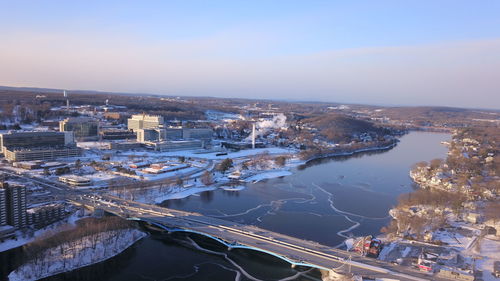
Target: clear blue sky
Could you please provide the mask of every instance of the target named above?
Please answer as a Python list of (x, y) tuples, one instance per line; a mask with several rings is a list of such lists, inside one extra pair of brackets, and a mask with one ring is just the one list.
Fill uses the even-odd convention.
[(391, 104), (417, 104), (486, 107), (500, 108), (500, 1), (250, 1), (0, 1), (0, 85), (31, 86), (112, 91), (163, 93), (173, 95), (202, 95)]

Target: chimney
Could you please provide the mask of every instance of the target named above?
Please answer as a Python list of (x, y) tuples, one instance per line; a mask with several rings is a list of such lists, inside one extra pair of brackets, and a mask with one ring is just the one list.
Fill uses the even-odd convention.
[(256, 134), (255, 127), (255, 123), (252, 123), (252, 149), (255, 149), (255, 144)]

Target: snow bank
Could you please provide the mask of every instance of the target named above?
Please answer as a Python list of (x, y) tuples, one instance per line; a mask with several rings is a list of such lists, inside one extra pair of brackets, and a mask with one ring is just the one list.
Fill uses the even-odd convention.
[(86, 236), (76, 241), (67, 242), (43, 252), (38, 260), (32, 260), (13, 271), (8, 276), (10, 281), (32, 280), (36, 280), (100, 262), (110, 258), (120, 253), (145, 236), (146, 234), (136, 229), (122, 229), (120, 230), (110, 231), (99, 233), (99, 242), (94, 245), (93, 240), (93, 236)]
[(167, 194), (159, 196), (160, 197), (155, 198), (155, 203), (160, 203), (166, 200), (177, 199), (181, 199), (202, 192), (207, 191), (211, 191), (217, 189), (214, 187), (191, 187), (193, 188), (188, 188), (181, 191), (175, 192), (171, 194)]
[(245, 186), (240, 185), (238, 186), (221, 186), (222, 189), (228, 191), (240, 191), (246, 188), (245, 187)]
[(250, 177), (246, 179), (245, 180), (249, 182), (258, 182), (262, 180), (267, 179), (275, 178), (279, 177), (292, 175), (292, 172), (285, 170), (281, 170), (279, 171), (273, 171), (261, 173)]

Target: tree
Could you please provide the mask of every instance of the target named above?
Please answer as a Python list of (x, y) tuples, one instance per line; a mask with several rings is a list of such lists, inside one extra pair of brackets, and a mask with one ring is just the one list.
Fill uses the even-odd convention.
[(81, 169), (82, 166), (80, 158), (79, 160), (78, 158), (75, 162), (75, 167), (77, 170)]
[(286, 163), (287, 158), (284, 156), (277, 156), (274, 160), (276, 164), (277, 165), (283, 167)]
[(186, 159), (184, 156), (179, 156), (178, 158), (179, 162), (184, 163)]
[(211, 172), (205, 171), (203, 175), (201, 177), (201, 182), (206, 186), (208, 186), (212, 184), (213, 182), (212, 175), (209, 173)]
[(438, 158), (439, 159), (434, 159), (430, 161), (430, 167), (433, 171), (434, 170), (440, 167), (443, 162), (443, 160)]
[(181, 179), (180, 177), (176, 179), (176, 185), (178, 186), (182, 186), (184, 182), (182, 179), (182, 177)]
[(227, 170), (233, 166), (233, 163), (232, 159), (226, 158), (217, 166), (217, 170), (223, 173), (227, 171)]
[(485, 208), (485, 216), (486, 220), (491, 220), (496, 223), (496, 222), (500, 221), (500, 202), (488, 202)]
[(46, 166), (43, 171), (43, 173), (45, 176), (49, 176), (50, 174), (50, 172), (48, 168)]

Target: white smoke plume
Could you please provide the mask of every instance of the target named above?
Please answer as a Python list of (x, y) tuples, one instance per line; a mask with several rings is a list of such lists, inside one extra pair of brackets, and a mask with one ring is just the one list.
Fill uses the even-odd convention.
[[(256, 129), (256, 137), (263, 135), (271, 129), (286, 129), (286, 122), (287, 118), (283, 113), (279, 113), (272, 118), (272, 120), (266, 120), (260, 121), (255, 123)], [(252, 137), (251, 133), (246, 139), (247, 141), (251, 141)]]

